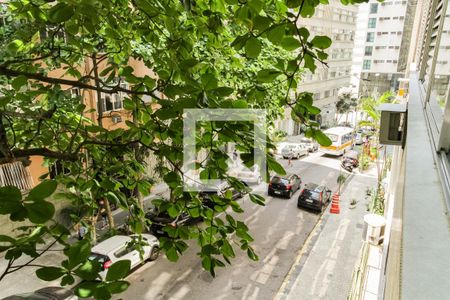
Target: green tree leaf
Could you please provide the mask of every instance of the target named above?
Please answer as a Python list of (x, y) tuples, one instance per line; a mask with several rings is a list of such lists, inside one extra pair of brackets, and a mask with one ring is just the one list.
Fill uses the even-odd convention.
[(252, 58), (257, 58), (259, 55), (261, 51), (262, 47), (261, 48), (261, 43), (257, 38), (253, 37), (252, 37), (248, 39), (245, 44), (245, 52), (247, 57)]
[(282, 74), (281, 72), (274, 69), (263, 69), (265, 70), (260, 70), (257, 75), (257, 77), (258, 81), (266, 83), (267, 82), (271, 82), (275, 80), (280, 74)]
[(21, 203), (22, 197), (20, 190), (16, 187), (12, 186), (6, 186), (4, 187), (0, 187), (0, 214), (10, 214), (18, 210), (22, 207)]
[(260, 195), (251, 193), (249, 195), (251, 201), (256, 204), (263, 206), (265, 206), (265, 198)]
[(77, 285), (75, 289), (75, 294), (82, 298), (86, 298), (91, 297), (93, 296), (99, 284), (98, 282), (90, 281), (84, 281)]
[(53, 204), (49, 202), (45, 201), (37, 201), (39, 202), (25, 203), (25, 205), (24, 205), (27, 211), (28, 215), (28, 219), (32, 222), (36, 224), (43, 224), (50, 220), (53, 216), (55, 212), (55, 209)]
[(131, 266), (131, 264), (130, 260), (119, 260), (112, 264), (108, 269), (108, 271), (106, 277), (106, 281), (114, 281), (119, 280), (124, 278), (129, 274)]
[(295, 50), (300, 47), (301, 47), (301, 44), (299, 40), (293, 37), (285, 37), (281, 42), (281, 46), (285, 49), (289, 51)]
[(77, 242), (76, 243), (69, 246), (64, 251), (64, 253), (68, 258), (69, 261), (67, 269), (72, 269), (82, 263), (86, 261), (91, 252), (91, 247), (89, 242), (86, 238), (82, 240)]
[(286, 173), (286, 171), (284, 169), (273, 157), (269, 156), (268, 155), (267, 161), (268, 167), (275, 172), (280, 175), (285, 175)]
[(57, 279), (64, 275), (66, 272), (67, 271), (62, 268), (58, 267), (43, 267), (41, 268), (36, 270), (36, 273), (37, 277), (45, 281), (52, 281)]
[(127, 290), (130, 285), (130, 283), (126, 281), (121, 280), (119, 281), (111, 282), (106, 285), (106, 286), (110, 293), (114, 294), (118, 294), (123, 292), (126, 290)]
[(321, 49), (326, 49), (330, 47), (332, 43), (331, 39), (329, 37), (325, 36), (315, 36), (311, 41), (314, 47)]
[(28, 196), (31, 200), (35, 201), (39, 201), (43, 200), (53, 194), (57, 187), (57, 182), (54, 180), (45, 180), (31, 190)]
[(74, 11), (73, 7), (61, 2), (54, 6), (50, 9), (49, 16), (50, 20), (54, 23), (60, 23), (64, 22), (68, 20), (73, 16), (74, 12)]
[(75, 274), (81, 278), (85, 280), (93, 280), (97, 279), (98, 275), (98, 274), (101, 270), (101, 264), (95, 261), (91, 261), (87, 260), (75, 270), (74, 271)]
[(27, 77), (26, 77), (22, 75), (17, 77), (12, 81), (11, 86), (17, 91), (19, 91), (21, 87), (27, 84)]
[(284, 37), (285, 33), (285, 28), (286, 28), (284, 24), (282, 24), (274, 27), (270, 30), (269, 30), (267, 34), (267, 38), (273, 43), (276, 44), (280, 44), (282, 41)]
[(323, 131), (318, 130), (314, 130), (313, 135), (314, 139), (317, 140), (318, 143), (323, 146), (330, 146), (332, 143), (329, 137), (322, 132)]

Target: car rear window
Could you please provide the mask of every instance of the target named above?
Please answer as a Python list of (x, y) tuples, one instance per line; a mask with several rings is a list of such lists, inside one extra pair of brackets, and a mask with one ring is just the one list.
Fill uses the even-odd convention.
[(111, 260), (108, 257), (108, 256), (96, 253), (91, 253), (91, 254), (88, 258), (88, 260), (92, 261), (96, 261), (103, 265), (106, 261)]
[(308, 139), (302, 139), (301, 142), (304, 143), (312, 143), (312, 141)]
[(285, 185), (286, 185), (290, 182), (287, 179), (279, 177), (273, 177), (271, 181), (273, 184), (277, 184), (281, 183)]
[(317, 192), (309, 190), (305, 190), (304, 194), (306, 198), (315, 200), (319, 200), (320, 198), (320, 194)]

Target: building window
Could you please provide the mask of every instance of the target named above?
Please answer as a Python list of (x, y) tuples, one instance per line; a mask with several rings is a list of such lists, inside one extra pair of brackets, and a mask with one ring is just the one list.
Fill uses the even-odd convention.
[(374, 36), (375, 38), (374, 32), (369, 32), (367, 33), (366, 42), (374, 42)]
[(101, 102), (100, 100), (101, 108), (99, 105), (99, 111), (100, 109), (104, 112), (106, 112), (115, 110), (119, 110), (123, 108), (123, 96), (120, 94), (106, 94), (102, 93)]
[(377, 13), (378, 9), (378, 3), (371, 3), (370, 6), (370, 13), (373, 14)]
[(363, 55), (368, 56), (372, 56), (373, 48), (373, 46), (366, 46), (365, 49), (365, 54)]
[(371, 60), (364, 60), (363, 63), (363, 70), (369, 70), (371, 66)]
[(315, 100), (319, 100), (320, 98), (320, 93), (314, 93), (313, 98)]
[(325, 90), (324, 97), (325, 98), (331, 97), (330, 96), (330, 92), (328, 89), (326, 92)]
[(376, 26), (376, 18), (369, 18), (368, 23), (368, 28), (375, 28)]

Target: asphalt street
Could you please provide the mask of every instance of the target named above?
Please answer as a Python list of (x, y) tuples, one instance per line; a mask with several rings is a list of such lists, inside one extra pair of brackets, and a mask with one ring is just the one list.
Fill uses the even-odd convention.
[[(320, 216), (314, 213), (298, 209), (296, 203), (299, 191), (290, 199), (267, 197), (266, 183), (255, 187), (255, 191), (266, 197), (266, 206), (258, 206), (254, 204), (247, 198), (241, 200), (245, 213), (235, 217), (246, 222), (255, 241), (253, 245), (259, 257), (259, 261), (255, 262), (251, 261), (244, 252), (235, 247), (236, 256), (231, 265), (217, 270), (216, 279), (202, 269), (200, 260), (196, 254), (199, 250), (194, 241), (189, 243), (190, 248), (180, 259), (177, 263), (172, 263), (162, 256), (156, 261), (144, 265), (131, 274), (127, 279), (131, 282), (130, 288), (116, 299), (273, 299), (290, 269), (298, 253)], [(292, 162), (292, 166), (287, 167), (287, 161), (281, 160), (288, 172), (300, 175), (304, 183), (311, 182), (325, 184), (333, 190), (337, 189), (336, 179), (339, 173), (339, 159), (323, 156), (319, 153), (315, 153)]]
[[(208, 272), (202, 269), (200, 258), (196, 254), (199, 250), (195, 241), (189, 241), (189, 248), (177, 263), (169, 262), (163, 254), (156, 261), (147, 263), (132, 272), (127, 279), (132, 284), (126, 292), (116, 296), (112, 299), (272, 299), (280, 288), (304, 243), (321, 216), (297, 208), (296, 203), (299, 191), (290, 199), (268, 197), (266, 183), (252, 187), (266, 198), (266, 206), (259, 206), (251, 202), (247, 197), (239, 200), (245, 212), (241, 214), (234, 214), (235, 218), (246, 222), (254, 239), (253, 246), (260, 260), (255, 262), (250, 260), (245, 253), (235, 246), (236, 258), (232, 260), (232, 265), (216, 270), (216, 278), (212, 277)], [(337, 187), (336, 179), (340, 171), (340, 159), (324, 156), (320, 153), (314, 153), (297, 160), (292, 160), (292, 166), (287, 166), (287, 160), (279, 160), (288, 172), (300, 175), (304, 184), (310, 182), (324, 184), (334, 191)], [(10, 275), (0, 282), (0, 298), (18, 292), (27, 292), (48, 285), (58, 285), (58, 281), (49, 284), (41, 281), (34, 276), (35, 268), (26, 268), (18, 272)], [(45, 254), (38, 263), (46, 265), (53, 265), (63, 257), (56, 251)], [(351, 187), (351, 180), (346, 184)]]

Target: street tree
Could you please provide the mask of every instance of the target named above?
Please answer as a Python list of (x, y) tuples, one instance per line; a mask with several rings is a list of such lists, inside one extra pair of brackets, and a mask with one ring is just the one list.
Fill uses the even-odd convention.
[[(393, 93), (388, 91), (377, 97), (365, 97), (360, 100), (362, 111), (366, 114), (366, 119), (359, 122), (359, 126), (362, 127), (366, 126), (374, 129), (375, 136), (374, 143), (372, 148), (375, 152), (377, 172), (377, 195), (382, 193), (382, 183), (383, 171), (387, 162), (387, 158), (386, 147), (384, 148), (384, 152), (381, 165), (379, 138), (381, 111), (377, 109), (381, 104), (388, 103), (394, 103), (397, 101)], [(362, 154), (364, 155), (364, 150)]]
[[(151, 153), (166, 163), (160, 169), (171, 193), (171, 198), (160, 202), (174, 219), (184, 213), (205, 218), (205, 227), (182, 228), (169, 232), (171, 238), (161, 239), (161, 246), (169, 260), (176, 261), (187, 248), (186, 239), (197, 239), (202, 266), (214, 276), (215, 269), (231, 262), (237, 248), (247, 252), (250, 259), (257, 260), (258, 256), (251, 246), (252, 237), (246, 224), (226, 211), (242, 212), (240, 205), (229, 196), (212, 198), (218, 204), (212, 208), (204, 205), (197, 193), (183, 191), (182, 172), (183, 110), (187, 108), (264, 108), (273, 122), (284, 107), (291, 107), (293, 118), (307, 126), (306, 134), (325, 146), (331, 143), (311, 117), (320, 113), (320, 109), (314, 106), (311, 93), (306, 92), (291, 96), (299, 83), (302, 70), (307, 69), (314, 73), (317, 63), (326, 65), (331, 39), (325, 36), (312, 36), (299, 20), (313, 16), (317, 5), (326, 5), (329, 1), (307, 0), (243, 1), (227, 0), (184, 0), (180, 1), (144, 0), (117, 1), (95, 0), (12, 0), (0, 5), (4, 23), (0, 30), (0, 78), (1, 82), (0, 115), (0, 161), (4, 163), (35, 155), (44, 157), (49, 165), (60, 163), (66, 172), (54, 180), (47, 179), (23, 196), (16, 187), (0, 187), (0, 214), (7, 215), (14, 222), (29, 221), (31, 225), (21, 227), (22, 233), (19, 237), (0, 236), (1, 250), (9, 262), (1, 278), (32, 264), (42, 253), (38, 244), (47, 244), (45, 251), (55, 244), (63, 244), (66, 260), (54, 266), (38, 266), (37, 276), (44, 280), (61, 279), (61, 285), (71, 285), (77, 276), (84, 280), (76, 290), (80, 296), (106, 299), (126, 289), (129, 284), (122, 279), (129, 273), (129, 264), (119, 262), (111, 266), (106, 281), (97, 281), (99, 266), (95, 261), (89, 261), (90, 239), (71, 244), (66, 241), (71, 231), (55, 221), (54, 206), (48, 199), (60, 184), (62, 191), (56, 195), (69, 200), (78, 212), (71, 215), (73, 223), (84, 222), (94, 231), (99, 209), (98, 198), (113, 203), (130, 212), (129, 225), (132, 232), (141, 234), (148, 224), (145, 219), (141, 199), (148, 192), (150, 185), (143, 175), (145, 156)], [(237, 189), (246, 188), (226, 173), (228, 154), (223, 149), (224, 144), (231, 141), (239, 144), (244, 163), (252, 164), (252, 126), (246, 123), (203, 122), (197, 131), (198, 148), (210, 152), (210, 158), (199, 166), (208, 172), (209, 178), (224, 178)], [(86, 106), (81, 97), (90, 94), (95, 98), (120, 93), (126, 96), (122, 106), (134, 116), (125, 122), (128, 127), (109, 130), (101, 121), (106, 117), (102, 107)], [(268, 152), (268, 169), (281, 174), (285, 171)], [(138, 75), (130, 64), (137, 61), (145, 65), (149, 74)], [(249, 194), (250, 200), (264, 206), (264, 198), (256, 194)], [(17, 260), (25, 255), (32, 257), (27, 263), (18, 265)], [(342, 0), (343, 5), (365, 2), (361, 0)], [(80, 96), (73, 96), (72, 89), (80, 90)], [(224, 219), (216, 216), (225, 211)]]
[(341, 115), (345, 114), (346, 116), (345, 122), (348, 123), (348, 116), (349, 112), (355, 111), (355, 110), (357, 106), (357, 98), (353, 97), (352, 87), (342, 87), (338, 92), (338, 100), (335, 104), (336, 110), (336, 122), (340, 121), (339, 120), (339, 115)]

